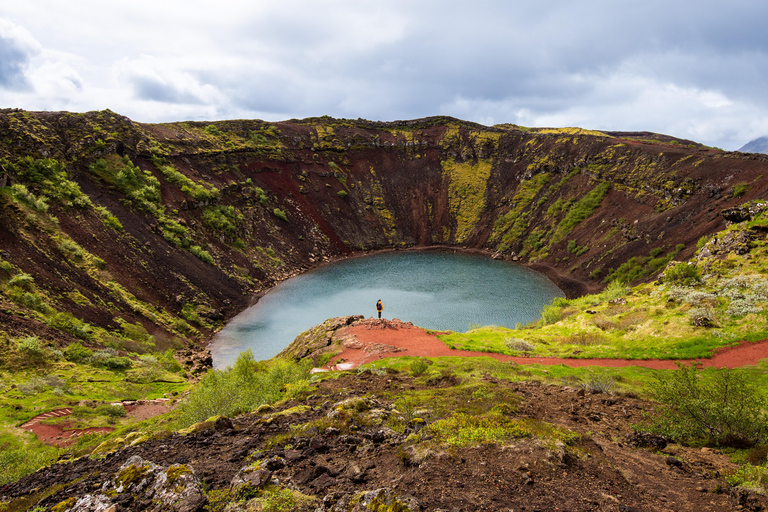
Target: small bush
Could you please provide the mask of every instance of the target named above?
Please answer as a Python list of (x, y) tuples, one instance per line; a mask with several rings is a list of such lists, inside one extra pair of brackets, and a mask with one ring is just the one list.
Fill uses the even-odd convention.
[(666, 269), (663, 276), (662, 282), (682, 286), (695, 286), (701, 282), (701, 274), (694, 264), (683, 263), (678, 263)]
[(103, 361), (104, 366), (109, 369), (116, 371), (125, 370), (131, 367), (131, 361), (126, 357), (110, 357)]
[(108, 213), (107, 215), (103, 216), (103, 223), (108, 227), (116, 231), (123, 231), (123, 226), (117, 217)]
[(764, 493), (768, 482), (768, 468), (761, 466), (757, 466), (750, 464), (745, 464), (735, 470), (726, 472), (725, 478), (729, 485), (736, 487), (736, 486), (756, 490), (760, 493)]
[(514, 351), (527, 352), (533, 351), (536, 348), (531, 344), (524, 340), (516, 338), (510, 338), (505, 341), (505, 346), (509, 349)]
[(65, 348), (64, 353), (65, 359), (69, 361), (78, 363), (86, 361), (90, 359), (93, 355), (93, 351), (78, 342), (74, 342)]
[(611, 375), (604, 373), (589, 372), (589, 373), (581, 378), (579, 382), (580, 387), (591, 393), (604, 393), (608, 394), (612, 393), (615, 384), (615, 380)]
[(53, 328), (68, 332), (81, 339), (89, 339), (92, 335), (92, 328), (89, 324), (78, 319), (68, 312), (60, 312), (51, 316), (48, 320), (48, 325)]
[(417, 377), (423, 374), (428, 368), (430, 364), (429, 360), (425, 358), (418, 358), (410, 363), (409, 368), (413, 376)]
[(190, 252), (202, 261), (208, 264), (213, 264), (213, 259), (209, 252), (196, 245), (190, 247)]
[(52, 310), (48, 304), (44, 302), (43, 298), (39, 295), (35, 293), (25, 292), (21, 297), (21, 304), (29, 308), (44, 314), (49, 314)]
[(111, 418), (117, 418), (126, 416), (127, 413), (125, 409), (122, 405), (101, 405), (96, 408), (96, 413), (102, 415), (107, 416)]
[(273, 402), (283, 396), (286, 385), (306, 378), (307, 373), (306, 368), (292, 363), (278, 362), (266, 368), (264, 364), (254, 361), (251, 351), (245, 351), (239, 355), (235, 365), (224, 370), (212, 371), (207, 373), (202, 380), (180, 407), (180, 422), (183, 427), (199, 422), (216, 415), (234, 416), (254, 409), (260, 405)]
[(23, 272), (13, 276), (9, 281), (7, 285), (12, 286), (28, 291), (32, 291), (34, 284), (34, 278), (30, 275)]
[(17, 341), (17, 351), (26, 359), (35, 362), (42, 361), (45, 357), (45, 349), (37, 336), (28, 336)]
[(286, 212), (278, 208), (273, 209), (273, 214), (281, 220), (287, 222), (287, 217)]
[(202, 130), (206, 133), (210, 135), (217, 136), (219, 136), (223, 133), (214, 125), (208, 125)]
[(765, 442), (768, 437), (768, 425), (764, 420), (767, 402), (764, 395), (748, 378), (743, 372), (726, 369), (713, 370), (705, 376), (693, 362), (690, 366), (680, 364), (678, 371), (658, 374), (650, 389), (652, 395), (662, 406), (659, 418), (649, 426), (651, 430), (678, 442), (699, 443), (721, 446), (746, 447)]
[(746, 183), (738, 183), (734, 186), (733, 191), (733, 195), (732, 193), (733, 198), (738, 198), (744, 195), (749, 189), (749, 185)]

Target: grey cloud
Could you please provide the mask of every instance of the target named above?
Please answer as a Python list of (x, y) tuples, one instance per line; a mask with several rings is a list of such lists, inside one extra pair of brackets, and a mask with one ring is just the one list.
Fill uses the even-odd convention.
[(24, 72), (27, 64), (32, 56), (17, 44), (14, 40), (0, 36), (0, 87), (15, 90), (28, 90), (30, 87)]
[(156, 77), (137, 75), (130, 78), (134, 90), (137, 97), (141, 99), (174, 104), (202, 104), (201, 99), (190, 93), (182, 90), (175, 85), (166, 82)]

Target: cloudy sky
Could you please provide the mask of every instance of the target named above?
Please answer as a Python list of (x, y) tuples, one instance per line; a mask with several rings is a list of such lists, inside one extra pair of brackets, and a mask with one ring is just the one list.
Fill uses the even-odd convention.
[(574, 126), (602, 130), (650, 130), (732, 150), (768, 132), (768, 3), (763, 0), (544, 0), (388, 0), (382, 3), (363, 0), (151, 0), (26, 0), (4, 2), (0, 9), (0, 107), (81, 112), (107, 108), (141, 122), (257, 118), (273, 121), (314, 116), (395, 120), (444, 114), (489, 125), (508, 122), (527, 126)]

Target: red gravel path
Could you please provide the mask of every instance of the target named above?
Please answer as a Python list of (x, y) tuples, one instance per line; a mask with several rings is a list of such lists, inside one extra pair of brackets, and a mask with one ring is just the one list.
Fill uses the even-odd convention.
[[(354, 342), (344, 341), (343, 352), (332, 359), (330, 369), (349, 369), (381, 358), (403, 356), (419, 356), (430, 357), (449, 356), (472, 357), (492, 357), (501, 361), (513, 361), (520, 364), (564, 365), (571, 367), (598, 366), (603, 367), (617, 367), (636, 366), (657, 369), (677, 369), (675, 360), (650, 359), (646, 360), (554, 358), (546, 357), (516, 357), (499, 354), (451, 349), (439, 340), (435, 335), (413, 325), (401, 322), (396, 319), (391, 321), (370, 319), (360, 324), (345, 328), (339, 334)], [(725, 347), (717, 351), (712, 358), (695, 360), (705, 367), (726, 368), (733, 368), (755, 364), (760, 360), (768, 357), (768, 340), (753, 342), (744, 342), (734, 347)]]
[[(73, 413), (71, 408), (63, 408), (40, 414), (30, 419), (19, 427), (33, 433), (44, 443), (55, 446), (63, 447), (73, 445), (79, 437), (85, 434), (102, 434), (111, 432), (115, 429), (109, 427), (92, 427), (80, 429), (71, 429), (72, 422), (67, 422), (55, 424), (45, 424), (44, 421), (67, 416)], [(170, 411), (167, 399), (153, 400), (123, 403), (127, 415), (142, 420)]]

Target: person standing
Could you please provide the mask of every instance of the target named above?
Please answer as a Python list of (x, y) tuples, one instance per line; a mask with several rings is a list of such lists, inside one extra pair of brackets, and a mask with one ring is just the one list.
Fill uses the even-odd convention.
[(381, 319), (381, 315), (383, 310), (383, 304), (381, 300), (378, 300), (376, 304), (376, 309), (378, 313), (378, 318)]

